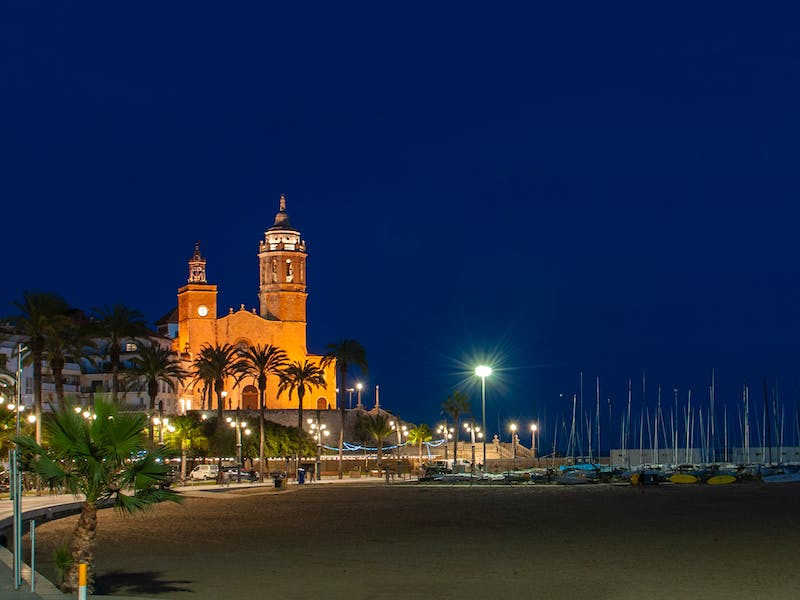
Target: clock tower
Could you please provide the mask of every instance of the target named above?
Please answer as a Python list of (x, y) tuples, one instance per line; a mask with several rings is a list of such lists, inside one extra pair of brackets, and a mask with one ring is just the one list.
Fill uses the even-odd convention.
[(217, 286), (208, 284), (206, 278), (206, 261), (200, 253), (198, 241), (193, 256), (188, 262), (189, 266), (189, 275), (187, 284), (178, 290), (178, 342), (176, 350), (184, 357), (193, 355), (200, 351), (200, 347), (194, 347), (199, 341), (213, 339), (215, 328), (217, 312)]
[(269, 320), (306, 323), (306, 261), (307, 257), (305, 243), (298, 230), (291, 225), (286, 209), (286, 197), (282, 194), (280, 198), (279, 211), (276, 216), (274, 224), (265, 232), (264, 239), (259, 246), (259, 269), (260, 275), (259, 298), (259, 314)]

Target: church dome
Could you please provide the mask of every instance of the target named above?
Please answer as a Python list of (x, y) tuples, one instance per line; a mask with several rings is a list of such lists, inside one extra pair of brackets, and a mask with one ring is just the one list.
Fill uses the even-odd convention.
[(293, 231), (297, 232), (298, 230), (291, 225), (286, 209), (286, 199), (284, 194), (281, 194), (280, 201), (279, 211), (276, 215), (274, 223), (267, 231), (273, 231), (277, 230), (286, 231)]

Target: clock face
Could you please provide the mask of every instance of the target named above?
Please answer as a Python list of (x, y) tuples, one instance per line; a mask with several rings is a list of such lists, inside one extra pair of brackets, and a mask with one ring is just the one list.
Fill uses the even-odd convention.
[(204, 305), (200, 305), (199, 307), (198, 305), (197, 311), (198, 315), (202, 317), (206, 316), (208, 313), (208, 307)]

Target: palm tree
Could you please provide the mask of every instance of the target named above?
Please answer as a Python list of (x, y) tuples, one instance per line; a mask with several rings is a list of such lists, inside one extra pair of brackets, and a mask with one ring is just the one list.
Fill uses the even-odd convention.
[(106, 307), (95, 309), (95, 333), (106, 342), (106, 352), (111, 366), (112, 380), (111, 398), (114, 403), (118, 403), (122, 345), (125, 340), (134, 340), (147, 337), (149, 333), (144, 317), (139, 311), (129, 308), (121, 304), (117, 304), (112, 307)]
[(264, 472), (265, 414), (265, 393), (267, 386), (267, 378), (269, 374), (278, 374), (287, 364), (288, 358), (284, 350), (272, 345), (257, 345), (248, 347), (235, 366), (240, 374), (239, 379), (250, 376), (257, 380), (259, 392), (259, 465), (261, 480), (263, 480)]
[(92, 587), (98, 508), (109, 502), (122, 513), (132, 513), (163, 501), (180, 501), (180, 496), (161, 486), (167, 480), (167, 471), (157, 454), (145, 451), (146, 439), (143, 434), (146, 415), (118, 413), (114, 403), (100, 401), (95, 404), (96, 419), (84, 419), (68, 406), (62, 406), (44, 423), (50, 442), (45, 448), (30, 437), (22, 436), (15, 439), (22, 452), (22, 459), (26, 469), (35, 473), (52, 492), (65, 490), (75, 496), (83, 495), (80, 516), (75, 527), (71, 544), (71, 563), (62, 584), (64, 591), (73, 592), (78, 589), (78, 569), (80, 563), (87, 563), (88, 587)]
[(388, 415), (384, 413), (378, 413), (368, 417), (366, 424), (367, 431), (377, 441), (377, 459), (378, 469), (381, 469), (382, 459), (382, 455), (383, 441), (392, 434), (393, 430), (390, 424), (390, 419)]
[(21, 303), (15, 302), (14, 306), (22, 313), (10, 319), (17, 333), (22, 336), (27, 347), (27, 355), (24, 362), (33, 366), (33, 379), (34, 409), (36, 417), (36, 442), (41, 444), (42, 420), (42, 372), (47, 340), (56, 336), (56, 332), (69, 322), (69, 316), (73, 310), (67, 302), (60, 296), (50, 293), (25, 292)]
[(220, 482), (222, 477), (222, 472), (221, 468), (224, 424), (224, 402), (223, 395), (225, 380), (231, 377), (235, 378), (238, 373), (236, 366), (238, 351), (236, 347), (226, 343), (222, 345), (204, 345), (193, 362), (193, 370), (196, 381), (202, 381), (212, 384), (217, 398), (217, 415), (215, 433), (218, 458)]
[[(306, 393), (318, 387), (327, 388), (324, 376), (324, 370), (306, 359), (303, 363), (295, 361), (285, 367), (280, 373), (281, 380), (278, 391), (279, 395), (288, 389), (290, 402), (294, 391), (298, 397), (298, 433), (302, 438), (303, 426), (303, 399)], [(299, 470), (300, 448), (298, 444), (297, 457), (297, 467)]]
[(193, 415), (179, 415), (173, 418), (172, 424), (175, 430), (168, 434), (167, 441), (179, 450), (181, 454), (180, 479), (185, 481), (186, 475), (188, 449), (200, 449), (207, 446), (207, 439), (204, 433), (203, 426), (198, 418)]
[(421, 424), (409, 431), (408, 439), (410, 443), (418, 445), (419, 449), (419, 462), (421, 467), (423, 460), (423, 452), (422, 448), (424, 443), (430, 442), (432, 439), (432, 433), (430, 427), (426, 424)]
[(458, 458), (457, 449), (457, 443), (459, 432), (459, 417), (464, 414), (468, 414), (470, 410), (470, 405), (467, 395), (462, 392), (455, 390), (445, 401), (442, 405), (442, 409), (452, 417), (454, 421), (454, 444), (453, 451), (454, 465), (456, 464), (454, 460)]
[(320, 365), (324, 368), (335, 361), (339, 373), (339, 390), (340, 394), (338, 400), (340, 410), (341, 422), (339, 437), (339, 452), (338, 475), (339, 479), (343, 479), (343, 448), (346, 411), (344, 399), (347, 392), (347, 376), (350, 366), (356, 366), (365, 376), (368, 368), (365, 349), (357, 340), (345, 339), (337, 343), (332, 343), (327, 346), (328, 351), (323, 357)]
[(73, 357), (74, 362), (80, 362), (81, 358), (87, 356), (87, 352), (96, 347), (91, 337), (91, 329), (89, 323), (80, 311), (75, 311), (70, 319), (61, 324), (54, 334), (48, 337), (45, 342), (44, 357), (53, 376), (57, 402), (61, 405), (65, 402), (63, 369), (69, 356)]
[(176, 391), (178, 382), (182, 382), (189, 374), (180, 366), (176, 352), (154, 343), (140, 346), (137, 356), (132, 359), (132, 363), (123, 380), (126, 385), (126, 389), (141, 389), (146, 386), (149, 399), (149, 410), (148, 435), (150, 443), (153, 444), (154, 430), (152, 423), (152, 418), (155, 412), (156, 400), (160, 383), (164, 383), (172, 392)]

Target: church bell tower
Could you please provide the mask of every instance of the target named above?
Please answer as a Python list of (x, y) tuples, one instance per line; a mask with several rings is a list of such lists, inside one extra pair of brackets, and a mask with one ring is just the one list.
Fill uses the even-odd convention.
[(305, 243), (298, 230), (291, 225), (286, 209), (286, 197), (282, 194), (280, 198), (279, 211), (276, 216), (274, 224), (265, 232), (264, 239), (259, 246), (259, 268), (260, 276), (259, 299), (259, 311), (261, 316), (269, 320), (306, 323), (306, 261), (307, 257)]

